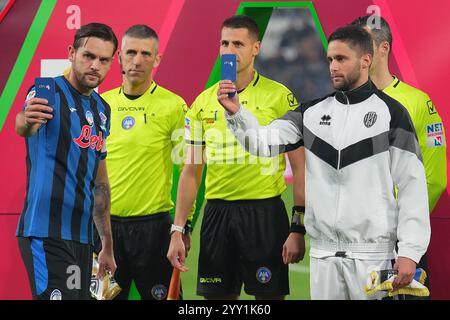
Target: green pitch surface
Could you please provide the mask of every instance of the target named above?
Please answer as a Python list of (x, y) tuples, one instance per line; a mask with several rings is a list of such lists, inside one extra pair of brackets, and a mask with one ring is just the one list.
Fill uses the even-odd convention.
[[(203, 215), (203, 208), (201, 214), (198, 220), (192, 236), (192, 246), (186, 263), (189, 268), (188, 272), (182, 274), (183, 297), (187, 300), (193, 300), (202, 299), (204, 298), (196, 295), (196, 286), (198, 262), (200, 229)], [(307, 248), (304, 260), (296, 264), (290, 264), (289, 280), (290, 284), (290, 290), (291, 294), (286, 298), (289, 300), (310, 300), (309, 289), (309, 242), (307, 238)], [(292, 186), (288, 186), (287, 190), (282, 195), (288, 212), (289, 212), (293, 204)], [(240, 299), (245, 300), (251, 300), (255, 298), (246, 294), (242, 291)]]

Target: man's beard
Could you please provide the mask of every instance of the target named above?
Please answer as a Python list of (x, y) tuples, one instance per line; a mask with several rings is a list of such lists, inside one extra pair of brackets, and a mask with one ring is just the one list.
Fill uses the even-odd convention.
[[(80, 87), (91, 90), (96, 88), (97, 87), (101, 84), (102, 80), (99, 74), (94, 72), (88, 73), (82, 73), (78, 71), (74, 68), (74, 72), (77, 80)], [(97, 77), (97, 81), (88, 81), (87, 78), (89, 74), (96, 75)]]
[(355, 84), (357, 83), (360, 77), (360, 68), (359, 66), (354, 68), (352, 72), (347, 75), (347, 77), (343, 76), (343, 82), (334, 87), (337, 90), (344, 91), (348, 91), (354, 89)]

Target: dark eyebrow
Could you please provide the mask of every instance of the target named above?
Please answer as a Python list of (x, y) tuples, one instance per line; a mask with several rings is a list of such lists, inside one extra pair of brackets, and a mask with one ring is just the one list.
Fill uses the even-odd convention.
[[(97, 55), (87, 50), (86, 49), (83, 53), (84, 55), (88, 55), (94, 58), (97, 58)], [(105, 59), (110, 59), (113, 57), (108, 57), (98, 56), (98, 57), (100, 60)]]
[[(137, 54), (138, 52), (138, 50), (134, 49), (130, 49), (132, 48), (126, 50), (127, 55), (128, 54), (131, 53)], [(151, 51), (147, 51), (145, 50), (140, 52), (143, 54), (152, 55), (152, 52)]]

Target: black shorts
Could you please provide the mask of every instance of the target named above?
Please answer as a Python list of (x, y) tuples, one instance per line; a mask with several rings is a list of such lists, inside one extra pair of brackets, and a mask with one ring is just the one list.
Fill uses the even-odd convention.
[(121, 218), (114, 216), (111, 217), (114, 246), (114, 252), (117, 268), (115, 275), (115, 279), (123, 291), (115, 299), (128, 299), (131, 281), (134, 281), (140, 295), (143, 300), (163, 300), (167, 298), (171, 275), (173, 269), (169, 261), (166, 257), (170, 241), (170, 237), (169, 232), (171, 224), (171, 216), (167, 213), (160, 213), (142, 217)]
[(18, 240), (19, 248), (27, 271), (33, 298), (36, 300), (90, 300), (91, 297), (89, 289), (91, 281), (92, 265), (92, 247), (88, 244), (84, 244), (74, 241), (47, 238), (19, 237)]
[(197, 287), (197, 294), (203, 296), (222, 296), (240, 293), (243, 282), (246, 294), (258, 296), (279, 296), (289, 294), (288, 267), (282, 260), (282, 247), (289, 234), (289, 222), (284, 204), (280, 196), (272, 198), (260, 200), (240, 200), (236, 201), (208, 200), (205, 208), (201, 231)]

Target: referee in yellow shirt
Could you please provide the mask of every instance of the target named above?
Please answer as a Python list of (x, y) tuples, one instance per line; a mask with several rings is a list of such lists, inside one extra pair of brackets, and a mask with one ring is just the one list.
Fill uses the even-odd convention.
[[(428, 95), (422, 91), (411, 86), (401, 81), (390, 73), (388, 64), (392, 46), (392, 34), (389, 25), (383, 17), (377, 17), (365, 16), (357, 19), (351, 23), (367, 28), (366, 29), (372, 36), (374, 44), (374, 55), (373, 62), (370, 69), (370, 76), (377, 88), (400, 102), (408, 111), (412, 120), (418, 139), (426, 175), (429, 203), (429, 210), (431, 214), (441, 195), (446, 188), (447, 183), (446, 154), (446, 144), (445, 133), (442, 120), (436, 108)], [(419, 263), (417, 267), (420, 267), (427, 271), (427, 264), (426, 255), (424, 255)], [(425, 284), (429, 287), (428, 279)]]
[(169, 212), (174, 206), (171, 197), (173, 162), (182, 151), (183, 128), (186, 105), (182, 98), (156, 84), (152, 78), (152, 71), (160, 62), (158, 51), (158, 37), (155, 31), (146, 25), (134, 25), (127, 30), (123, 36), (119, 59), (123, 75), (123, 85), (102, 94), (111, 107), (111, 133), (108, 139), (108, 155), (107, 166), (111, 187), (111, 206), (112, 228), (117, 269), (115, 277), (122, 290), (117, 299), (127, 299), (132, 279), (134, 281), (142, 299), (166, 300), (172, 269), (171, 265), (166, 257), (169, 241), (169, 230), (172, 222)]
[[(223, 109), (217, 101), (217, 84), (200, 93), (187, 113), (185, 123), (185, 138), (188, 145), (186, 165), (179, 180), (176, 213), (168, 256), (174, 266), (185, 272), (185, 250), (182, 238), (182, 229), (196, 196), (206, 160), (207, 167), (205, 196), (207, 200), (201, 229), (197, 289), (197, 294), (209, 299), (238, 299), (243, 283), (245, 292), (259, 299), (283, 299), (289, 292), (288, 263), (300, 261), (304, 254), (304, 229), (294, 227), (289, 234), (289, 222), (284, 203), (280, 196), (286, 187), (283, 174), (285, 167), (285, 157), (261, 158), (252, 156), (241, 147), (227, 128)], [(297, 107), (298, 103), (291, 91), (281, 84), (266, 78), (254, 70), (254, 60), (259, 52), (260, 44), (257, 24), (249, 16), (234, 16), (224, 21), (221, 31), (220, 54), (237, 54), (237, 87), (243, 104), (256, 115), (260, 123), (266, 124)], [(294, 177), (294, 200), (296, 205), (303, 205), (301, 181), (297, 175), (303, 163), (298, 150), (289, 155)]]

